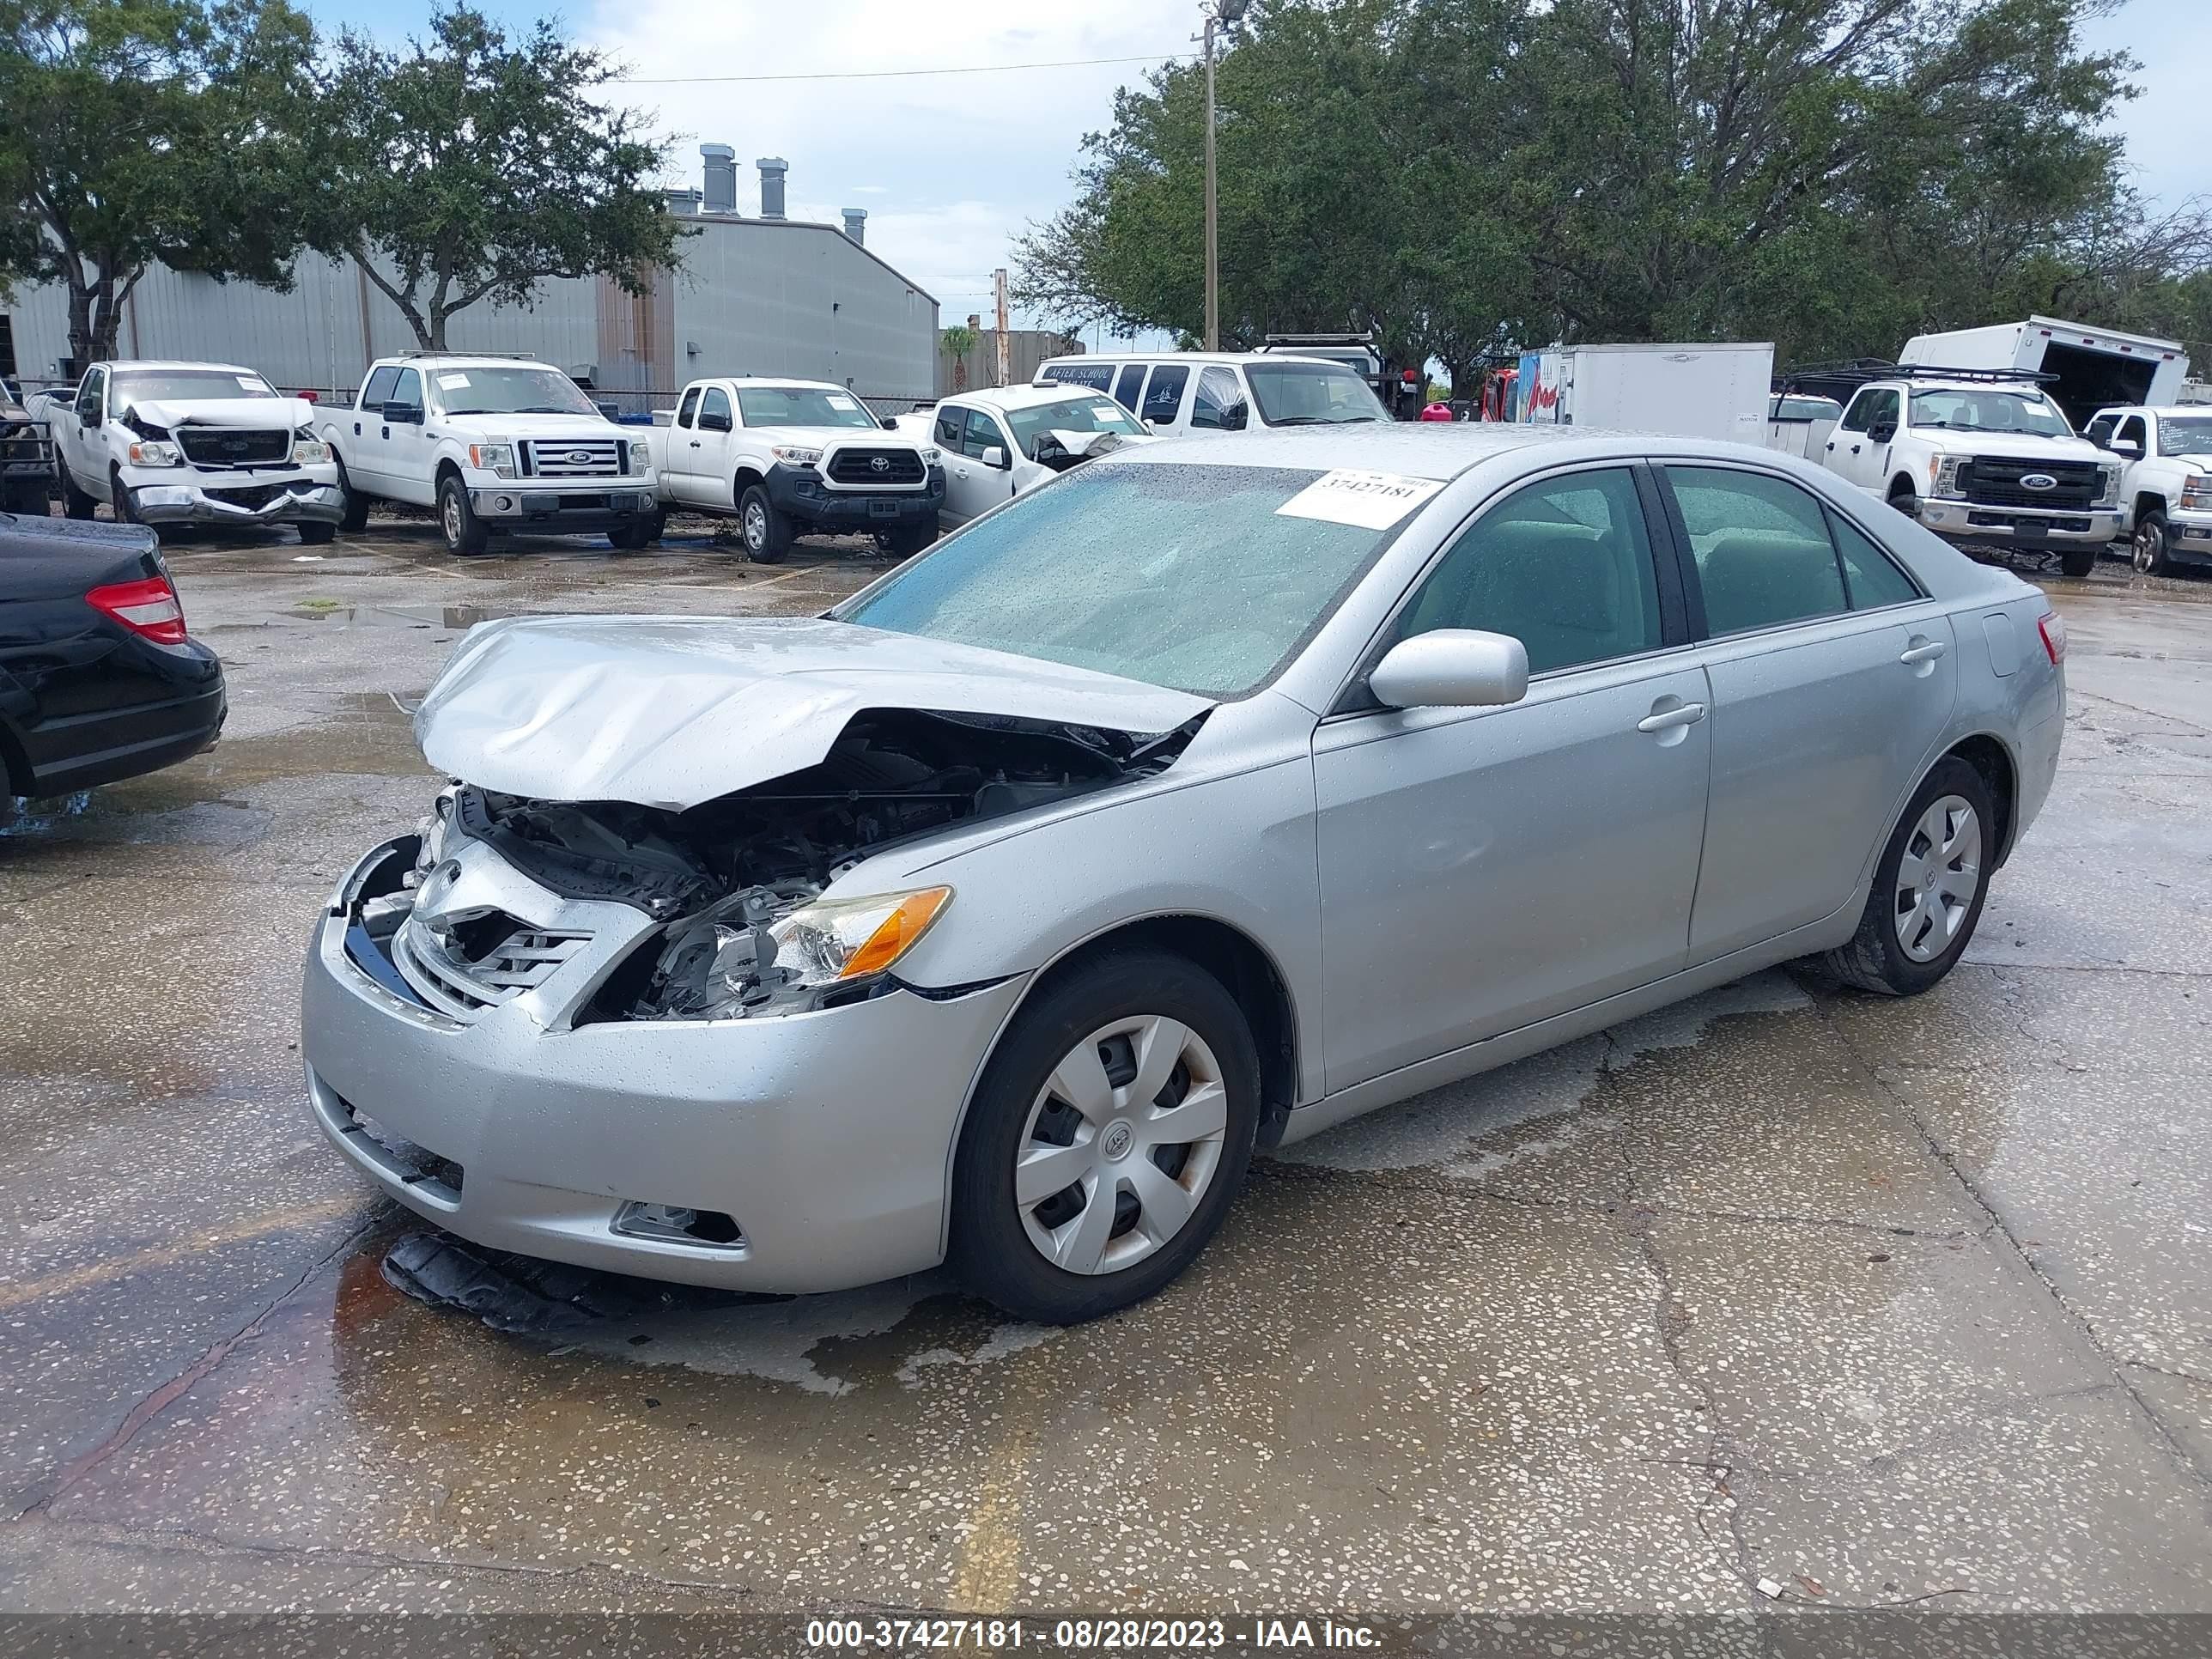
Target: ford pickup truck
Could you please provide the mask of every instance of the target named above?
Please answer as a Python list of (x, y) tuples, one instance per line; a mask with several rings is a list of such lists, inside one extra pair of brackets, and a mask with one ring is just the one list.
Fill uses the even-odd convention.
[(833, 384), (762, 377), (720, 377), (690, 382), (667, 422), (649, 428), (663, 509), (737, 518), (749, 559), (765, 565), (781, 562), (796, 536), (805, 533), (870, 534), (894, 555), (910, 556), (934, 541), (945, 492), (945, 458), (927, 439), (886, 428), (851, 392)]
[(67, 517), (86, 520), (104, 503), (119, 522), (144, 524), (163, 537), (189, 526), (243, 527), (289, 525), (309, 544), (331, 540), (343, 514), (337, 475), (325, 445), (312, 432), (313, 404), (280, 396), (258, 373), (232, 364), (124, 360), (88, 366), (73, 394), (49, 398), (44, 407), (53, 450), (55, 478)]
[(373, 499), (434, 509), (445, 546), (456, 556), (482, 553), (494, 535), (606, 533), (617, 548), (642, 548), (659, 534), (660, 515), (653, 459), (647, 439), (614, 425), (562, 370), (525, 356), (412, 353), (374, 362), (350, 406), (326, 409), (319, 429), (335, 455), (349, 532), (362, 528)]

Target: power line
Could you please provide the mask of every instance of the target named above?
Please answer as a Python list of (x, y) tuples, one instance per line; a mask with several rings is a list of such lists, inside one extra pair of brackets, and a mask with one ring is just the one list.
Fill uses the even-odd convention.
[(617, 77), (617, 83), (635, 86), (785, 82), (918, 77), (1009, 72), (1173, 61), (1194, 56), (1183, 51), (1144, 55), (1036, 62), (867, 71), (836, 71), (753, 75), (656, 77)]

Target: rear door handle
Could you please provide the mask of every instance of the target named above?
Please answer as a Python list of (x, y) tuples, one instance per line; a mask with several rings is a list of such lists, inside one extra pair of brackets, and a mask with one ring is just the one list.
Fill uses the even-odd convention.
[(1657, 733), (1695, 724), (1705, 718), (1705, 705), (1702, 703), (1682, 703), (1670, 708), (1656, 710), (1638, 722), (1637, 730), (1647, 733)]
[(1917, 643), (1912, 644), (1898, 658), (1900, 664), (1913, 665), (1931, 662), (1942, 657), (1948, 649), (1946, 642), (1939, 640), (1923, 640)]

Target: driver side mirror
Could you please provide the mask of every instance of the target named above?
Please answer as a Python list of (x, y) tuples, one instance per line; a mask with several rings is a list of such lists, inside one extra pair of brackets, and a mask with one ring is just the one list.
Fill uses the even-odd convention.
[(2131, 459), (2141, 459), (2145, 451), (2141, 444), (2132, 439), (2114, 439), (2106, 446), (2109, 452), (2118, 456)]
[(392, 424), (422, 424), (425, 417), (423, 405), (395, 401), (387, 401), (382, 405), (381, 418), (385, 422)]
[(1224, 410), (1222, 417), (1222, 426), (1224, 430), (1237, 431), (1244, 429), (1248, 424), (1249, 409), (1245, 404), (1238, 403)]
[(1894, 422), (1883, 422), (1872, 425), (1868, 433), (1869, 441), (1876, 444), (1887, 444), (1894, 439), (1898, 428)]
[(1369, 690), (1385, 705), (1400, 708), (1503, 706), (1520, 702), (1528, 691), (1528, 667), (1525, 646), (1516, 637), (1480, 630), (1445, 629), (1419, 634), (1392, 647), (1368, 677)]
[(728, 414), (716, 410), (703, 412), (698, 416), (696, 424), (699, 430), (728, 432), (733, 429), (732, 418)]
[(1006, 450), (1002, 447), (994, 445), (987, 447), (978, 459), (981, 465), (989, 468), (1005, 470), (1010, 465)]

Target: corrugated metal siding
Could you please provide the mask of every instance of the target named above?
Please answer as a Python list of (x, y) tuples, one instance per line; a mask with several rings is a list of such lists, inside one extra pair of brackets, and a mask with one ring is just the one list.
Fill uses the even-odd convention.
[(676, 381), (714, 374), (783, 374), (845, 384), (871, 396), (923, 400), (933, 394), (937, 304), (835, 228), (793, 222), (703, 222), (702, 234), (686, 244), (684, 269), (675, 280)]
[[(933, 392), (937, 303), (831, 227), (746, 221), (712, 222), (684, 245), (685, 269), (664, 275), (650, 295), (635, 298), (598, 279), (554, 279), (541, 283), (532, 307), (495, 311), (480, 303), (453, 319), (448, 339), (455, 350), (530, 352), (574, 373), (591, 372), (600, 386), (671, 388), (696, 375), (753, 371), (844, 382), (869, 395), (921, 399)], [(372, 357), (414, 348), (414, 335), (397, 307), (353, 266), (307, 252), (298, 260), (296, 285), (289, 294), (156, 267), (137, 286), (118, 340), (125, 356), (236, 362), (257, 368), (283, 388), (354, 389)], [(58, 288), (19, 287), (9, 307), (21, 375), (39, 383), (68, 351), (66, 297)]]

